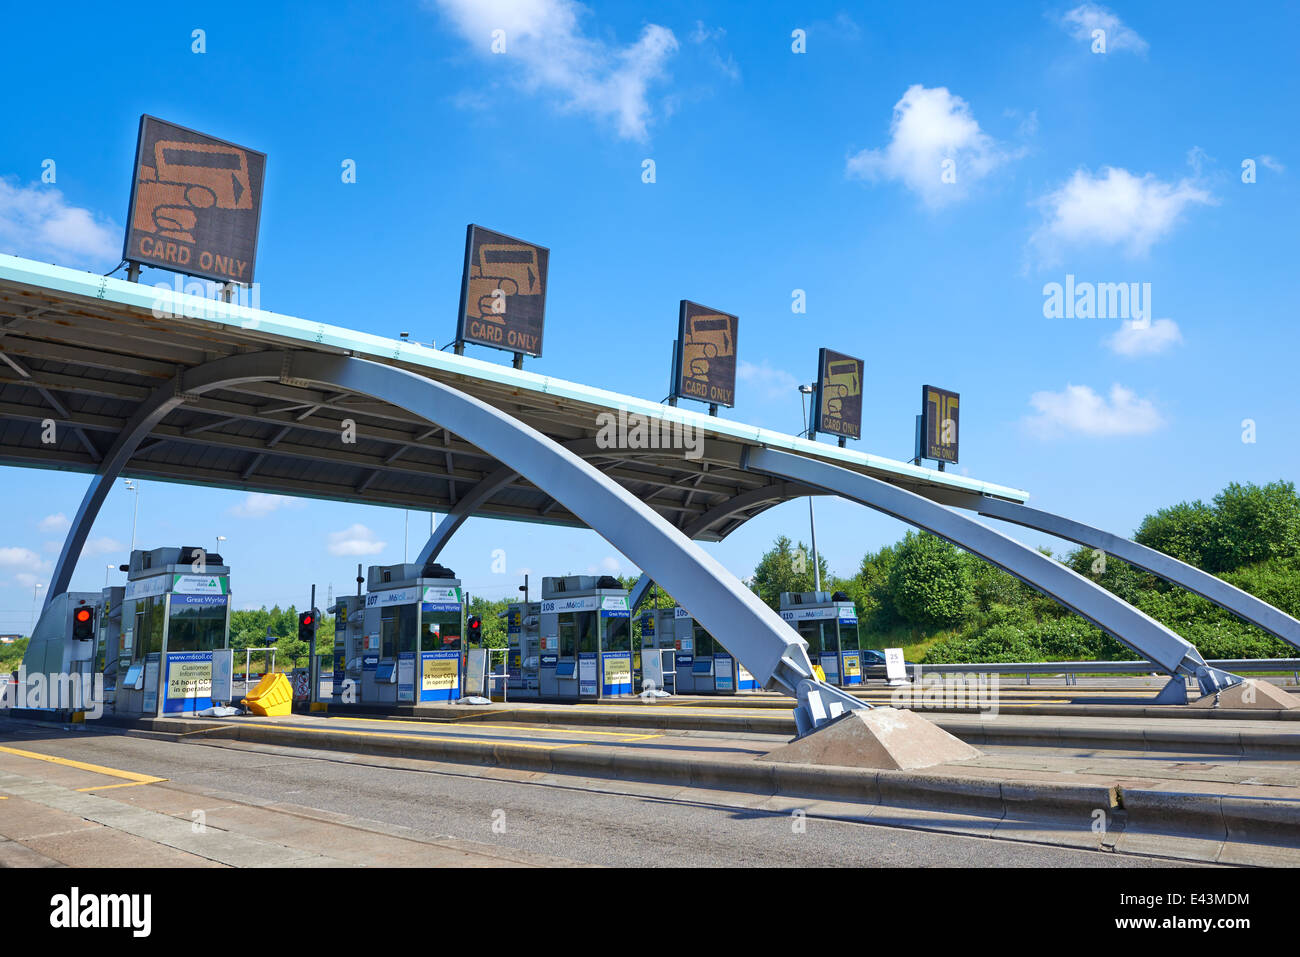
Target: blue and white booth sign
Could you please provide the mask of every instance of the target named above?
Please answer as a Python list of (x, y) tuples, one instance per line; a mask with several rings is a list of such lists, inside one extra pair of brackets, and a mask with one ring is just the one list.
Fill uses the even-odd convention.
[(602, 669), (603, 673), (602, 694), (606, 696), (623, 695), (632, 694), (632, 657), (630, 652), (607, 652), (602, 654)]

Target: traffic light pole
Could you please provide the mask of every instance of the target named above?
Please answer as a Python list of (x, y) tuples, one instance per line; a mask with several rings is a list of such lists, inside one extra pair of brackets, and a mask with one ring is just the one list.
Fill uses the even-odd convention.
[(315, 599), (316, 587), (314, 583), (311, 588), (311, 599), (309, 607), (312, 617), (309, 645), (309, 710), (317, 702), (318, 694), (318, 660), (316, 654), (316, 635), (319, 622), (315, 611), (316, 607)]

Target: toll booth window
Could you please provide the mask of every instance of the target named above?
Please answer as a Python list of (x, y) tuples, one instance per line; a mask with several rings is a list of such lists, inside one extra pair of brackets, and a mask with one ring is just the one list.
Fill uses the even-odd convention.
[(714, 653), (724, 651), (707, 630), (697, 624), (693, 624), (692, 629), (694, 641), (694, 652), (697, 657), (706, 656), (711, 658)]
[(595, 611), (583, 611), (575, 613), (578, 652), (583, 653), (594, 653), (599, 651), (599, 613)]
[(840, 649), (840, 643), (838, 622), (834, 619), (820, 621), (823, 645), (822, 650), (827, 653), (839, 653)]
[(418, 606), (414, 604), (393, 605), (381, 610), (381, 657), (388, 659), (396, 658), (400, 652), (415, 652), (419, 615)]
[(134, 660), (143, 661), (146, 655), (150, 653), (161, 652), (164, 627), (165, 599), (160, 596), (137, 600), (134, 604)]
[(226, 636), (227, 604), (188, 603), (184, 599), (209, 597), (173, 595), (168, 634), (168, 651), (209, 651), (225, 647)]
[(841, 622), (839, 625), (839, 631), (841, 650), (850, 652), (859, 650), (859, 644), (858, 627), (856, 622), (849, 623)]
[(421, 617), (421, 651), (461, 650), (461, 616), (460, 612), (440, 611), (423, 611)]
[(630, 617), (610, 617), (605, 618), (605, 638), (603, 647), (605, 651), (613, 651), (632, 650), (631, 638)]
[(823, 642), (822, 623), (816, 620), (799, 622), (798, 627), (799, 635), (808, 642), (810, 655), (815, 656), (827, 650)]
[(98, 672), (106, 672), (110, 663), (115, 671), (118, 651), (115, 640), (111, 647), (108, 640), (109, 622), (109, 608), (106, 603), (100, 614), (97, 624), (96, 660), (95, 667)]
[(577, 625), (574, 613), (561, 613), (557, 618), (558, 640), (558, 657), (563, 658), (575, 658), (577, 651)]

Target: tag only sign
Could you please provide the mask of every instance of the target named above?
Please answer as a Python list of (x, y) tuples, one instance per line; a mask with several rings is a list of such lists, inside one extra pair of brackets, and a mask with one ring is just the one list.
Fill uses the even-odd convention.
[(127, 261), (224, 282), (253, 283), (266, 155), (144, 114), (141, 118), (123, 255)]
[(922, 457), (956, 465), (959, 455), (959, 394), (926, 384), (923, 388), (923, 404), (921, 428)]

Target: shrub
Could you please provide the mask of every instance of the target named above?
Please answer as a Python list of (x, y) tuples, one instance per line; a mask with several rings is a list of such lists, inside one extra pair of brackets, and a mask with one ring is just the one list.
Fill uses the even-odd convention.
[(947, 626), (961, 620), (967, 604), (973, 599), (967, 575), (967, 565), (961, 553), (949, 543), (932, 535), (908, 533), (898, 551), (888, 578), (894, 606), (905, 621), (921, 627)]

